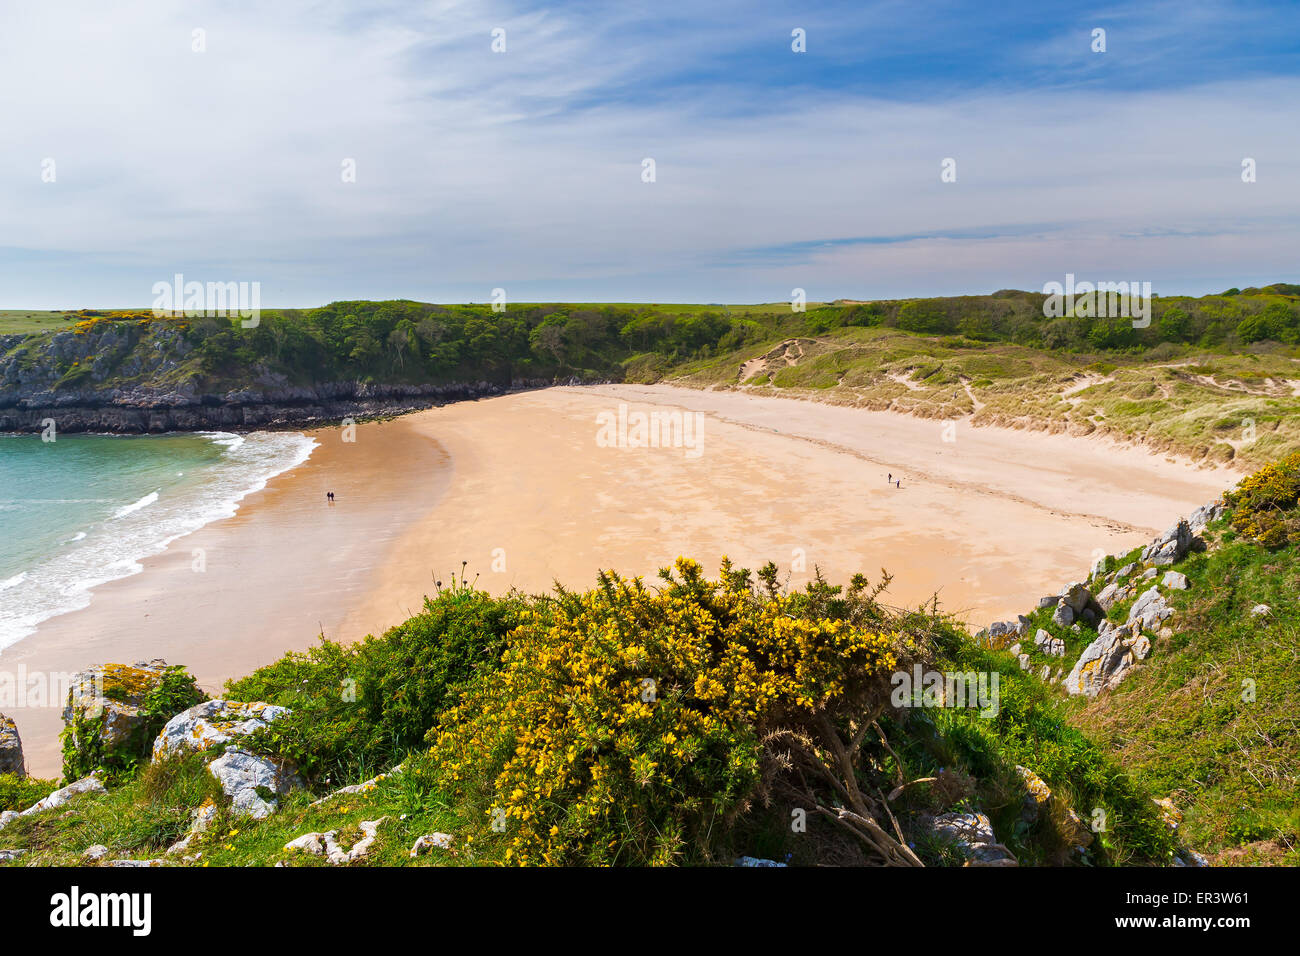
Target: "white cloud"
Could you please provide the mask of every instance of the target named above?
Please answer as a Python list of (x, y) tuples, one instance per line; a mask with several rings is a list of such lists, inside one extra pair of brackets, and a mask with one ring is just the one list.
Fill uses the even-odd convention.
[[(955, 91), (931, 103), (892, 102), (803, 90), (780, 93), (705, 85), (667, 90), (655, 85), (666, 72), (706, 61), (721, 42), (752, 42), (755, 30), (778, 33), (771, 56), (791, 56), (776, 19), (753, 24), (728, 40), (705, 28), (646, 34), (630, 13), (590, 20), (481, 3), (364, 6), (354, 3), (196, 4), (185, 7), (138, 2), (21, 5), (0, 35), (0, 178), (4, 183), (0, 275), (6, 307), (144, 304), (151, 284), (177, 270), (203, 278), (260, 279), (270, 304), (310, 304), (345, 296), (483, 299), (500, 284), (515, 298), (775, 300), (802, 284), (813, 298), (986, 290), (1006, 285), (1033, 286), (1069, 271), (1224, 285), (1217, 276), (1286, 278), (1300, 228), (1300, 163), (1294, 115), (1300, 81), (1262, 78), (1165, 92), (1037, 91), (996, 97)], [(967, 234), (998, 236), (830, 247), (801, 257), (749, 257), (745, 251), (828, 238)], [(958, 160), (958, 183), (939, 182), (939, 161), (949, 155)], [(506, 27), (509, 53), (490, 52), (492, 27)], [(1239, 182), (1244, 155), (1259, 162), (1258, 183)], [(656, 158), (658, 182), (640, 182), (640, 160)], [(57, 161), (58, 182), (39, 182), (44, 157)], [(339, 180), (344, 157), (357, 161), (357, 183)], [(194, 28), (206, 29), (207, 52), (190, 52)]]

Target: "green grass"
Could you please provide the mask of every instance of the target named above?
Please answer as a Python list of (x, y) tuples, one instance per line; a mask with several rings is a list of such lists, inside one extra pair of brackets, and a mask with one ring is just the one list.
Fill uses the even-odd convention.
[[(346, 847), (357, 839), (359, 822), (389, 816), (363, 865), (443, 865), (496, 860), (462, 844), (452, 852), (435, 850), (414, 860), (408, 854), (417, 837), (432, 832), (457, 832), (459, 821), (432, 797), (422, 775), (416, 772), (388, 777), (366, 793), (339, 796), (313, 808), (314, 797), (304, 790), (281, 799), (279, 811), (262, 821), (231, 817), (227, 808), (220, 809), (208, 830), (193, 841), (186, 853), (166, 858), (176, 866), (271, 866), (280, 861), (297, 866), (328, 866), (321, 856), (283, 850), (286, 844), (305, 833), (337, 830), (339, 842)], [(220, 789), (200, 759), (189, 758), (152, 765), (138, 777), (106, 793), (75, 797), (64, 810), (21, 818), (0, 831), (0, 849), (23, 847), (29, 852), (9, 865), (76, 865), (87, 848), (98, 844), (109, 848), (109, 859), (159, 859), (170, 845), (188, 834), (195, 808), (211, 797), (221, 806)], [(182, 856), (198, 856), (188, 862)]]
[[(1272, 844), (1268, 852), (1291, 864), (1300, 864), (1295, 845), (1300, 822), (1300, 688), (1296, 676), (1300, 655), (1300, 566), (1294, 546), (1270, 551), (1235, 537), (1220, 524), (1223, 546), (1191, 556), (1177, 567), (1192, 583), (1188, 592), (1169, 591), (1169, 601), (1176, 609), (1173, 638), (1156, 641), (1151, 657), (1114, 691), (1082, 707), (1071, 720), (1114, 751), (1119, 759), (1150, 791), (1171, 795), (1186, 817), (1182, 830), (1190, 844), (1208, 853), (1231, 854), (1245, 844)], [(1268, 603), (1274, 613), (1264, 620), (1250, 616), (1252, 606)]]
[(71, 327), (80, 317), (71, 312), (59, 311), (16, 310), (0, 310), (0, 335), (17, 334), (29, 334)]

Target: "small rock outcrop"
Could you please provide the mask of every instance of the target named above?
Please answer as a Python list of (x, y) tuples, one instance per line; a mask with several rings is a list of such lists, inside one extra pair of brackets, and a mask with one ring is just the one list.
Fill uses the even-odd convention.
[(1060, 657), (1065, 653), (1065, 644), (1063, 640), (1052, 635), (1044, 629), (1038, 629), (1034, 638), (1035, 645), (1041, 653), (1051, 656)]
[(1103, 624), (1098, 636), (1082, 653), (1063, 683), (1068, 694), (1094, 697), (1104, 690), (1113, 689), (1123, 679), (1134, 664), (1149, 655), (1150, 641), (1140, 633), (1140, 625), (1132, 624), (1117, 626), (1108, 621)]
[(1017, 866), (1018, 862), (1008, 849), (997, 841), (988, 817), (982, 813), (963, 813), (949, 812), (930, 819), (930, 829), (936, 837), (954, 846), (967, 860), (967, 866)]
[(1211, 523), (1222, 517), (1225, 512), (1225, 503), (1221, 498), (1198, 507), (1188, 518), (1187, 522), (1192, 533), (1199, 534)]
[(20, 777), (25, 776), (25, 766), (22, 745), (15, 722), (9, 717), (0, 713), (0, 774), (10, 774)]
[(1155, 585), (1139, 596), (1131, 608), (1127, 620), (1128, 625), (1139, 624), (1143, 630), (1156, 631), (1175, 612)]
[(153, 745), (153, 759), (157, 760), (172, 755), (188, 752), (199, 752), (224, 746), (240, 735), (251, 733), (290, 713), (287, 708), (262, 702), (244, 703), (215, 698), (196, 705), (168, 720)]
[(186, 836), (173, 844), (166, 851), (166, 856), (173, 856), (184, 852), (189, 849), (194, 839), (209, 829), (217, 816), (218, 809), (215, 803), (209, 798), (195, 810), (190, 829)]
[(92, 775), (53, 792), (24, 811), (6, 811), (0, 814), (0, 830), (20, 817), (60, 807), (76, 796), (87, 793), (104, 793), (105, 789), (102, 783), (96, 776)]
[(331, 831), (323, 833), (314, 832), (303, 835), (285, 845), (284, 849), (289, 852), (300, 851), (318, 855), (324, 855), (330, 864), (337, 866), (350, 864), (366, 857), (377, 836), (377, 831), (389, 818), (385, 816), (373, 821), (361, 821), (358, 826), (361, 836), (349, 849), (343, 849), (337, 841), (338, 831)]
[(1190, 552), (1195, 536), (1187, 520), (1180, 520), (1177, 524), (1155, 539), (1142, 551), (1141, 560), (1159, 566), (1171, 565), (1181, 560)]
[(167, 665), (164, 660), (131, 664), (109, 663), (77, 673), (69, 690), (63, 714), (66, 730), (64, 761), (64, 777), (75, 777), (103, 768), (125, 767), (148, 756), (151, 742), (161, 718), (148, 712), (146, 698), (167, 680), (182, 675), (177, 682), (181, 694), (190, 698), (186, 703), (195, 703), (203, 697), (181, 668)]
[(437, 832), (418, 837), (410, 851), (410, 857), (415, 858), (428, 852), (432, 849), (451, 850), (454, 844), (454, 838), (449, 834)]
[(302, 782), (293, 770), (279, 767), (274, 761), (235, 748), (228, 751), (209, 765), (209, 770), (220, 782), (224, 792), (232, 800), (232, 812), (238, 816), (248, 816), (254, 819), (264, 819), (278, 808), (278, 797), (302, 786)]
[(399, 764), (386, 773), (379, 774), (359, 784), (344, 786), (313, 802), (311, 806), (318, 806), (343, 795), (371, 792), (382, 780), (403, 773), (403, 765)]

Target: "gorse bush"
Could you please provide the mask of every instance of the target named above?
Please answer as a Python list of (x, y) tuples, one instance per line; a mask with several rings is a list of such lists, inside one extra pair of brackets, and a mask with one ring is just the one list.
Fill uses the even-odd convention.
[(709, 856), (712, 840), (749, 803), (763, 774), (765, 737), (788, 728), (810, 726), (866, 710), (888, 692), (888, 677), (906, 643), (897, 634), (858, 627), (845, 618), (811, 618), (799, 612), (807, 599), (754, 591), (747, 575), (724, 563), (720, 581), (707, 580), (696, 563), (680, 557), (657, 591), (610, 573), (601, 575), (599, 587), (581, 595), (561, 591), (555, 600), (524, 613), (520, 626), (511, 634), (498, 672), (473, 683), (431, 736), (433, 765), (443, 794), (466, 808), (476, 840), (505, 842), (504, 859), (519, 864), (665, 864)]
[(371, 636), (349, 647), (326, 640), (304, 653), (293, 653), (243, 679), (227, 684), (235, 699), (267, 701), (291, 708), (293, 712), (256, 734), (249, 744), (256, 749), (293, 760), (308, 777), (339, 781), (360, 779), (390, 768), (410, 750), (421, 745), (427, 732), (450, 702), (452, 690), (478, 672), (497, 668), (506, 633), (517, 623), (524, 604), (518, 597), (493, 598), (461, 583), (425, 600), (423, 611), (378, 637)]
[(1268, 465), (1242, 480), (1236, 489), (1225, 496), (1226, 503), (1233, 509), (1231, 524), (1233, 529), (1266, 547), (1275, 548), (1291, 543), (1300, 543), (1300, 514), (1296, 507), (1300, 494), (1300, 453), (1295, 453), (1281, 460)]

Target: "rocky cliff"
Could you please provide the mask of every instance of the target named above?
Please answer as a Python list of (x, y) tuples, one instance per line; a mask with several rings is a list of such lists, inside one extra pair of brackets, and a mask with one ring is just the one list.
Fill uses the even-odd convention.
[(444, 383), (391, 383), (331, 381), (298, 384), (264, 364), (255, 364), (235, 378), (202, 373), (191, 341), (178, 329), (163, 322), (105, 323), (101, 330), (65, 331), (46, 336), (0, 336), (0, 432), (41, 432), (52, 420), (58, 433), (84, 432), (131, 433), (300, 427), (351, 417), (382, 417), (436, 405), (556, 384), (550, 380), (467, 381)]

